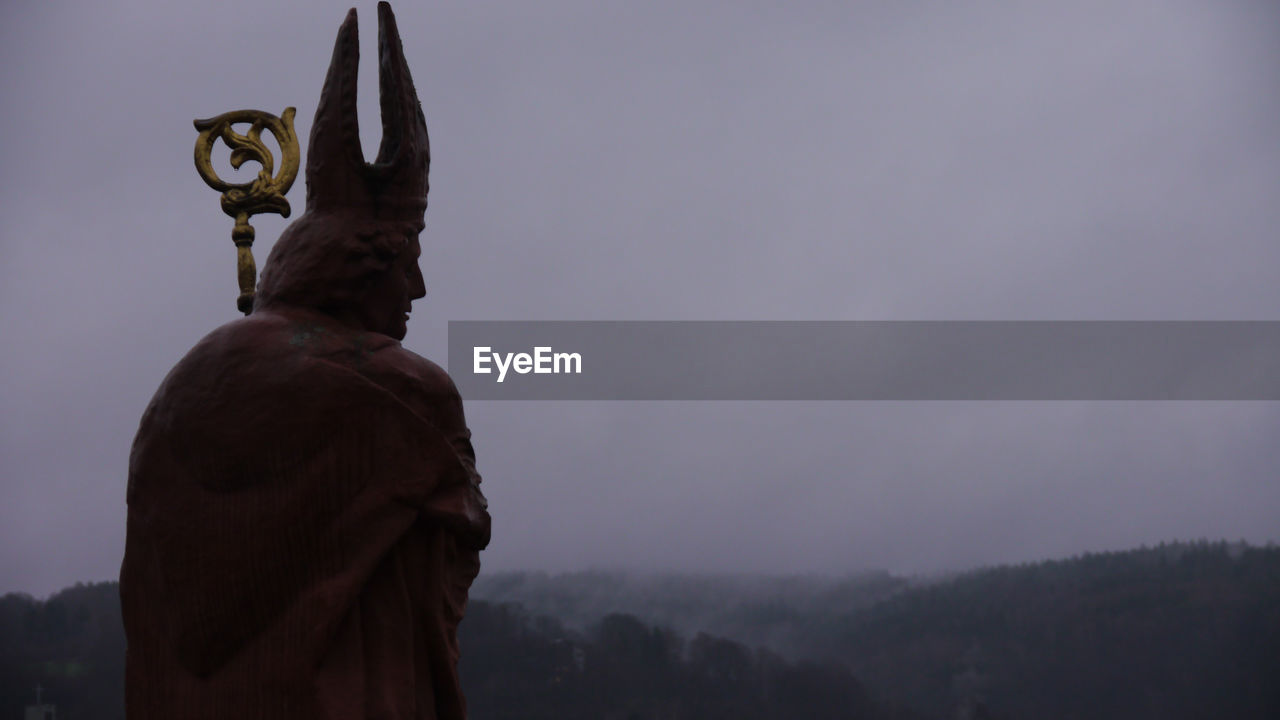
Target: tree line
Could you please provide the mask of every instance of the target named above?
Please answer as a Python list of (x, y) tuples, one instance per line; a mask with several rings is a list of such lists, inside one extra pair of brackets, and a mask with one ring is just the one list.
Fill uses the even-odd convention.
[[(751, 578), (745, 577), (498, 574), (478, 581), (460, 632), (462, 678), (473, 718), (568, 718), (666, 720), (732, 718), (1006, 719), (1280, 717), (1280, 548), (1202, 541), (982, 570), (923, 581), (877, 574), (846, 578)], [(18, 593), (0, 597), (0, 717), (19, 717), (38, 683), (63, 720), (123, 718), (123, 636), (116, 583), (79, 584), (42, 601)]]

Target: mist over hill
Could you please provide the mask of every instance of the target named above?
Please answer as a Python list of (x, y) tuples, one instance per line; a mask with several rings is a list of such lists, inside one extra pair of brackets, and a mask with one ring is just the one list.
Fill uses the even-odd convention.
[[(1280, 718), (1280, 714), (1280, 548), (1201, 541), (974, 571), (925, 580), (874, 573), (845, 578), (663, 575), (598, 572), (565, 574), (499, 573), (478, 579), (461, 633), (463, 680), (474, 718), (1029, 718)], [(0, 716), (18, 717), (39, 682), (63, 719), (121, 718), (124, 640), (114, 582), (71, 587), (42, 601), (17, 593), (0, 597)]]
[(499, 604), (518, 604), (531, 614), (552, 617), (571, 628), (583, 629), (613, 613), (626, 613), (686, 635), (703, 632), (726, 636), (753, 646), (762, 645), (790, 657), (805, 656), (807, 647), (796, 645), (799, 626), (815, 618), (862, 611), (920, 582), (879, 571), (840, 578), (816, 575), (789, 576), (637, 573), (615, 570), (552, 574), (540, 572), (506, 572), (480, 575), (473, 586), (470, 596)]

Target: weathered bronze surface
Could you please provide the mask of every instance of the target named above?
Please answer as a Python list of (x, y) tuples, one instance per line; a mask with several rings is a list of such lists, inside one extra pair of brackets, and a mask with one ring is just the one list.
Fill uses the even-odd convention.
[[(273, 212), (289, 218), (291, 209), (285, 196), (297, 175), (300, 160), (299, 149), (293, 123), (295, 108), (287, 107), (280, 118), (258, 110), (231, 111), (208, 119), (194, 121), (195, 128), (200, 131), (194, 150), (195, 165), (201, 177), (211, 188), (222, 192), (221, 205), (224, 212), (235, 219), (232, 238), (237, 248), (237, 265), (240, 293), (236, 306), (247, 316), (252, 310), (256, 279), (256, 268), (251, 249), (256, 233), (247, 220), (254, 214)], [(212, 147), (220, 137), (231, 150), (230, 163), (237, 170), (246, 162), (258, 162), (261, 169), (256, 179), (248, 183), (233, 184), (220, 180), (212, 164)], [(274, 157), (260, 135), (265, 128), (272, 134), (281, 148), (282, 160), (280, 172), (273, 175)], [(250, 129), (244, 134), (235, 131), (232, 126), (249, 122)]]
[[(126, 708), (129, 720), (316, 720), (465, 718), (465, 704), (457, 677), (457, 629), (491, 529), (459, 392), (442, 368), (402, 347), (412, 301), (426, 295), (418, 262), (430, 157), (427, 131), (390, 7), (379, 4), (379, 49), (383, 139), (376, 161), (365, 163), (356, 124), (357, 27), (354, 9), (341, 27), (307, 147), (307, 211), (287, 227), (268, 258), (248, 316), (223, 325), (201, 340), (167, 375), (144, 414), (130, 456), (126, 550), (120, 584), (127, 641)], [(246, 190), (244, 206), (225, 200), (223, 208), (287, 207)]]

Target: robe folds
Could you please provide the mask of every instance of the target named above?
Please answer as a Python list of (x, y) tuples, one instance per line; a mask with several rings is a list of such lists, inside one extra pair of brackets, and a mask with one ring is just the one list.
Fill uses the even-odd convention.
[(465, 718), (465, 705), (458, 682), (456, 630), (489, 533), (489, 519), (457, 390), (445, 371), (385, 336), (353, 330), (320, 313), (263, 310), (223, 326), (199, 342), (165, 379), (143, 416), (130, 458), (126, 551), (121, 573), (121, 596), (127, 638), (126, 707), (129, 720), (322, 720)]

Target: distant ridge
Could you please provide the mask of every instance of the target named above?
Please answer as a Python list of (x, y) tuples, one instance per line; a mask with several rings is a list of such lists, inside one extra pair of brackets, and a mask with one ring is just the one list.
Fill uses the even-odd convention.
[(479, 578), (472, 595), (494, 602), (515, 603), (575, 627), (587, 626), (606, 612), (624, 612), (686, 634), (702, 630), (753, 646), (764, 645), (792, 659), (811, 658), (842, 663), (883, 698), (940, 717), (950, 717), (957, 705), (976, 697), (993, 710), (1027, 718), (1280, 718), (1280, 632), (1280, 547), (1201, 539), (1112, 552), (1085, 553), (1070, 558), (980, 568), (922, 580), (875, 572), (842, 578), (664, 575), (597, 572), (564, 574), (502, 573)]
[[(463, 633), (463, 671), (476, 718), (717, 717), (995, 718), (1268, 719), (1280, 715), (1280, 547), (1198, 541), (977, 569), (924, 581), (875, 572), (843, 578), (626, 574), (620, 572), (488, 574), (478, 579)], [(124, 645), (116, 583), (77, 584), (42, 601), (17, 593), (0, 597), (0, 717), (19, 717), (38, 682), (63, 717), (123, 718), (121, 680)]]

